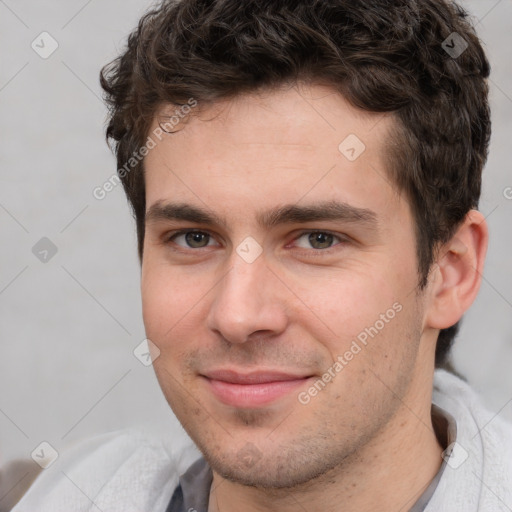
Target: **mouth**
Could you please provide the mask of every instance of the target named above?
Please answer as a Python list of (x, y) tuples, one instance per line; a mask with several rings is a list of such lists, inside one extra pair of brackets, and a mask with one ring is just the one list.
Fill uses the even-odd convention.
[(257, 371), (249, 373), (243, 373), (229, 369), (222, 369), (207, 372), (201, 375), (210, 391), (219, 401), (227, 405), (240, 408), (253, 408), (268, 405), (288, 395), (301, 386), (313, 376), (311, 375), (300, 375), (279, 371)]

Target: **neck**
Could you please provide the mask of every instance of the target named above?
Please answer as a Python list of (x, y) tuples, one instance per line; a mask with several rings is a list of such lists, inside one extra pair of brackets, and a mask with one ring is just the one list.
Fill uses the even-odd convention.
[(434, 431), (431, 418), (432, 381), (428, 387), (423, 381), (420, 385), (412, 386), (395, 414), (382, 431), (365, 445), (363, 449), (341, 461), (338, 466), (304, 485), (290, 489), (265, 489), (244, 486), (224, 479), (214, 472), (210, 495), (208, 512), (237, 512), (242, 509), (247, 512), (272, 511), (286, 512), (296, 511), (298, 506), (309, 512), (333, 512), (341, 509), (345, 512), (362, 512), (378, 510), (409, 510), (426, 489), (440, 468), (442, 460), (442, 450)]

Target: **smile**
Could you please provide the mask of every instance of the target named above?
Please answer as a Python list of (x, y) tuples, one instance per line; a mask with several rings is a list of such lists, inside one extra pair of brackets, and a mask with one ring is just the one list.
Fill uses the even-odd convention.
[(265, 406), (289, 394), (305, 383), (312, 375), (303, 376), (280, 372), (271, 372), (267, 371), (242, 374), (232, 370), (218, 370), (202, 375), (210, 391), (218, 400), (227, 405), (242, 408), (251, 408)]

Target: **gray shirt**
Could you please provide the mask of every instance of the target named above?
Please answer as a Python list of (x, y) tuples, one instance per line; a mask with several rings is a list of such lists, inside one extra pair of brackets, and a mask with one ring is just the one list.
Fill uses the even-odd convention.
[[(205, 459), (201, 457), (189, 467), (187, 471), (180, 477), (178, 485), (174, 492), (166, 512), (208, 512), (209, 495), (213, 477), (211, 469)], [(457, 429), (455, 419), (448, 412), (432, 403), (431, 414), (434, 430), (441, 446), (445, 449), (456, 440)], [(420, 512), (424, 511), (436, 488), (446, 466), (446, 459), (443, 459), (440, 469), (420, 497), (409, 510), (409, 512)]]

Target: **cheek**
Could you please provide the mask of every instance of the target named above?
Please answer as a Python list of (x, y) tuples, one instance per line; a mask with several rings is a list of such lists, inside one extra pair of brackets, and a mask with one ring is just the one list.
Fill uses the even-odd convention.
[(301, 299), (300, 303), (302, 308), (306, 308), (311, 314), (307, 317), (318, 323), (324, 322), (326, 326), (339, 335), (356, 334), (358, 329), (364, 328), (369, 322), (373, 323), (396, 302), (402, 302), (405, 298), (402, 290), (408, 287), (398, 279), (390, 277), (391, 271), (384, 275), (367, 266), (359, 268), (351, 268), (334, 274), (331, 272), (300, 279), (296, 281), (296, 294)]
[[(418, 332), (408, 332), (412, 325), (416, 328), (419, 314), (415, 300), (414, 288), (416, 281), (415, 269), (411, 266), (408, 270), (404, 265), (391, 266), (383, 263), (376, 266), (356, 266), (334, 275), (326, 276), (316, 275), (313, 279), (302, 279), (296, 293), (302, 300), (302, 312), (295, 311), (295, 320), (329, 351), (331, 361), (336, 361), (338, 357), (347, 354), (346, 361), (350, 361), (344, 373), (351, 376), (352, 384), (363, 377), (367, 367), (378, 369), (387, 373), (395, 371), (405, 356), (408, 359), (414, 358), (414, 339), (418, 339)], [(346, 385), (345, 379), (338, 379), (336, 387)]]
[(178, 279), (178, 275), (162, 264), (153, 264), (150, 260), (143, 263), (143, 269), (141, 279), (141, 288), (143, 319), (148, 338), (154, 337), (159, 345), (165, 344), (167, 339), (172, 336), (174, 329), (178, 328), (180, 319), (184, 318), (191, 307), (191, 283), (184, 284)]
[(144, 324), (147, 337), (155, 343), (161, 351), (162, 359), (167, 361), (180, 359), (191, 347), (198, 338), (205, 339), (206, 335), (202, 336), (200, 331), (204, 331), (208, 305), (214, 292), (215, 279), (191, 266), (187, 268), (183, 267), (173, 267), (167, 263), (149, 259), (143, 265), (141, 280), (142, 311)]

